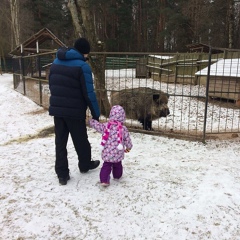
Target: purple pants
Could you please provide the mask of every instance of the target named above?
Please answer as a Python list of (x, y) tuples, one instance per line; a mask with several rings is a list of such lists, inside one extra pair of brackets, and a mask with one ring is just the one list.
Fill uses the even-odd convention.
[(112, 171), (113, 177), (113, 178), (117, 179), (121, 178), (123, 171), (122, 163), (121, 161), (116, 163), (108, 162), (104, 162), (101, 169), (100, 174), (100, 179), (101, 183), (110, 183), (110, 175)]

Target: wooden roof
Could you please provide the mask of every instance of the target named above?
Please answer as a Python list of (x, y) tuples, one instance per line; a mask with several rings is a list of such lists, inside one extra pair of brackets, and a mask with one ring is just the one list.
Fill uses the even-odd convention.
[[(209, 53), (210, 46), (202, 43), (195, 43), (193, 44), (188, 44), (187, 46), (190, 50), (190, 52), (194, 52)], [(212, 46), (212, 53), (215, 54), (219, 53), (223, 53), (224, 51), (223, 49), (213, 48)]]
[[(232, 59), (220, 59), (215, 63), (211, 65), (210, 70), (210, 76), (230, 77), (239, 78), (240, 78), (240, 58), (236, 58)], [(205, 68), (195, 73), (195, 75), (203, 76), (207, 76), (209, 71), (208, 67)], [(228, 80), (229, 82), (229, 79)]]
[(54, 41), (55, 45), (57, 45), (57, 47), (66, 47), (66, 45), (55, 36), (49, 29), (45, 28), (44, 28), (38, 32), (18, 46), (12, 51), (8, 54), (13, 55), (21, 55), (21, 48), (22, 46), (23, 53), (24, 55), (33, 53), (31, 54), (37, 53), (37, 41), (38, 43), (39, 49), (39, 53), (44, 52), (49, 52), (53, 50), (54, 49), (43, 49), (42, 50), (41, 45), (47, 41), (51, 40)]

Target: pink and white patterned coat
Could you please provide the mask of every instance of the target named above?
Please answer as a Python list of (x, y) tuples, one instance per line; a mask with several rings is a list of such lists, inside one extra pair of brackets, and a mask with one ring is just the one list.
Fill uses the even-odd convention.
[[(127, 149), (131, 150), (130, 149), (133, 147), (129, 132), (126, 126), (123, 125), (125, 121), (125, 113), (124, 109), (120, 106), (118, 105), (114, 105), (111, 110), (109, 117), (109, 121), (116, 121), (121, 123), (122, 124), (122, 141), (123, 149), (119, 150), (118, 147), (119, 143), (118, 136), (118, 129), (117, 125), (113, 124), (111, 125), (109, 135), (107, 140), (102, 151), (102, 157), (103, 161), (108, 162), (113, 162), (113, 163), (122, 161), (124, 158), (124, 150)], [(93, 119), (92, 118), (89, 122), (90, 126), (100, 133), (104, 134), (109, 122), (103, 123), (101, 123)]]

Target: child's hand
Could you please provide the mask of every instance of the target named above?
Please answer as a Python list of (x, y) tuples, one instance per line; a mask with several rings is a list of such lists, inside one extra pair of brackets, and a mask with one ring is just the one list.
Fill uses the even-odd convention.
[(129, 153), (131, 149), (126, 148), (124, 152), (127, 153)]

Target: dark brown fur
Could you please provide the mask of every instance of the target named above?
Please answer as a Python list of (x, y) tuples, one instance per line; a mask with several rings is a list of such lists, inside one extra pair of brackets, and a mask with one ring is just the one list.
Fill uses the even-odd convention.
[(143, 126), (144, 130), (152, 130), (152, 120), (159, 119), (157, 118), (165, 117), (170, 114), (169, 109), (167, 105), (169, 96), (165, 93), (159, 90), (149, 88), (141, 87), (142, 88), (125, 89), (118, 92), (112, 92), (111, 97), (111, 102), (112, 106), (115, 105), (121, 105), (125, 110), (127, 118), (138, 120)]

